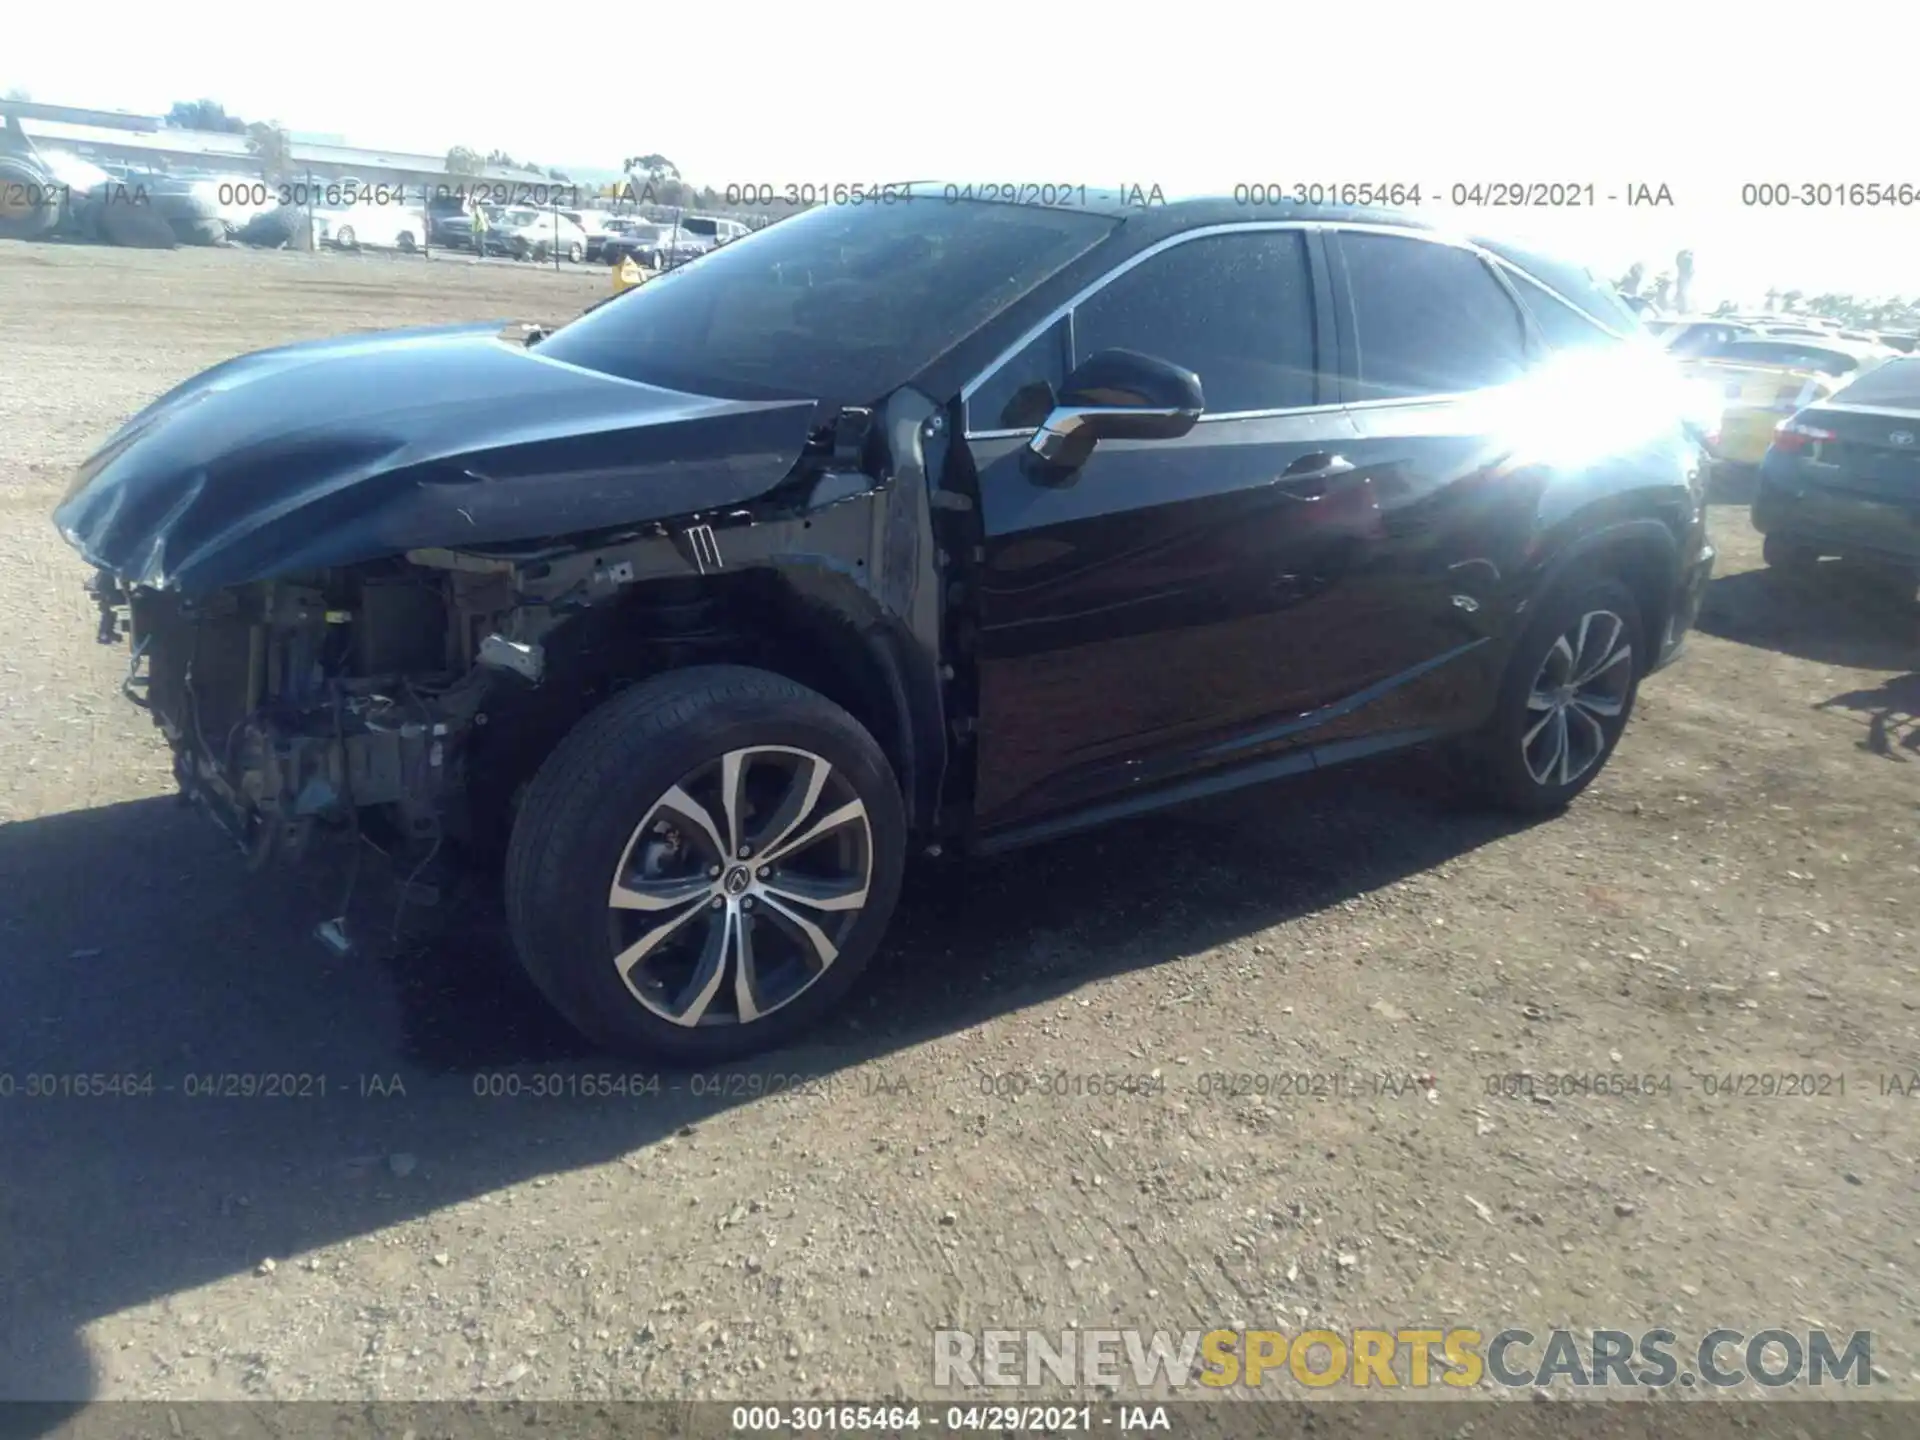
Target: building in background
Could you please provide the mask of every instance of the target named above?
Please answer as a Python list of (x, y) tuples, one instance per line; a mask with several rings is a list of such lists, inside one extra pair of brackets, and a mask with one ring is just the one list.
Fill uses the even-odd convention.
[[(71, 151), (104, 168), (128, 167), (137, 171), (160, 170), (175, 174), (214, 173), (224, 176), (259, 178), (263, 170), (245, 135), (168, 127), (163, 117), (0, 99), (0, 113), (17, 117), (23, 130), (38, 146)], [(315, 137), (303, 131), (287, 135), (288, 179), (307, 177), (321, 181), (352, 179), (369, 185), (390, 184), (449, 186), (479, 182), (553, 186), (547, 174), (537, 169), (482, 165), (478, 174), (455, 175), (446, 168), (446, 157), (326, 143), (341, 137)]]

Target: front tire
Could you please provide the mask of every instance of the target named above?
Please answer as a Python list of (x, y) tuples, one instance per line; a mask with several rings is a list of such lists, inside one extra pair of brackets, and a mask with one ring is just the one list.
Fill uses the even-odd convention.
[(528, 787), (513, 828), (506, 864), (506, 912), (518, 955), (535, 984), (578, 1030), (610, 1049), (678, 1064), (701, 1065), (738, 1058), (782, 1043), (812, 1025), (844, 998), (877, 949), (897, 900), (907, 841), (899, 788), (883, 752), (858, 721), (822, 696), (772, 673), (734, 666), (702, 666), (669, 673), (627, 689), (588, 715), (552, 753)]
[(1471, 781), (1484, 799), (1500, 808), (1523, 814), (1559, 811), (1595, 779), (1607, 763), (1627, 723), (1647, 661), (1640, 611), (1632, 592), (1615, 579), (1594, 577), (1567, 585), (1547, 596), (1525, 629), (1503, 678), (1492, 719), (1467, 750)]

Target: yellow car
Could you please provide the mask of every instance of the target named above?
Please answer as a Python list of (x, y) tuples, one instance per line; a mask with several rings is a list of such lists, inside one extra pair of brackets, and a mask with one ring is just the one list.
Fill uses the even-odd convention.
[(1798, 410), (1826, 399), (1842, 386), (1893, 357), (1898, 352), (1873, 343), (1827, 338), (1746, 336), (1729, 340), (1680, 362), (1683, 373), (1718, 388), (1724, 409), (1714, 458), (1738, 465), (1758, 465), (1771, 443), (1777, 426)]

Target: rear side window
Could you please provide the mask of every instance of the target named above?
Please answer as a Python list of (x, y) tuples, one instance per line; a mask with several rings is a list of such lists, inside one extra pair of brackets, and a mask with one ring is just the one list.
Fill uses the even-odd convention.
[(1108, 348), (1132, 349), (1193, 370), (1200, 378), (1209, 415), (1306, 406), (1316, 403), (1313, 292), (1304, 236), (1295, 231), (1259, 231), (1211, 236), (1172, 246), (1133, 267), (1078, 306), (1073, 315), (1073, 350), (1077, 362)]
[(1614, 336), (1602, 329), (1588, 317), (1520, 274), (1509, 272), (1508, 277), (1548, 346), (1555, 351), (1581, 350), (1617, 343)]
[(1903, 358), (1885, 362), (1854, 379), (1835, 395), (1834, 399), (1841, 403), (1880, 406), (1889, 408), (1920, 410), (1920, 358)]
[(1337, 237), (1349, 279), (1357, 358), (1357, 398), (1373, 400), (1468, 392), (1517, 380), (1526, 369), (1526, 339), (1520, 312), (1486, 265), (1471, 251), (1433, 241), (1350, 231)]

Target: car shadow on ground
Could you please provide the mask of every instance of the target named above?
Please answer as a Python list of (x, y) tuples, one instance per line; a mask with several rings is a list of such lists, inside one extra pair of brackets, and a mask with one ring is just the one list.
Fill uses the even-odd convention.
[(1902, 670), (1920, 668), (1920, 605), (1915, 605), (1911, 583), (1903, 589), (1884, 572), (1829, 559), (1801, 572), (1761, 569), (1721, 576), (1710, 583), (1695, 627), (1703, 633), (1821, 663), (1865, 669)]
[(912, 873), (888, 947), (843, 1014), (803, 1044), (737, 1069), (742, 1083), (700, 1086), (668, 1072), (661, 1093), (641, 1099), (486, 1097), (488, 1074), (512, 1066), (585, 1074), (638, 1068), (589, 1051), (546, 1007), (512, 962), (489, 883), (456, 884), (434, 912), (410, 912), (392, 945), (395, 888), (386, 874), (361, 874), (349, 921), (365, 948), (338, 956), (311, 938), (314, 922), (339, 910), (339, 873), (244, 875), (240, 858), (201, 816), (169, 799), (136, 801), (0, 826), (0, 1156), (0, 1399), (84, 1400), (100, 1387), (81, 1329), (93, 1320), (389, 1226), (522, 1181), (619, 1158), (758, 1096), (753, 1077), (829, 1074), (1075, 990), (1110, 974), (1158, 965), (1327, 907), (1516, 832), (1523, 822), (1461, 808), (1427, 759), (1412, 755), (1211, 802), (989, 861)]
[(1867, 716), (1867, 732), (1859, 747), (1869, 753), (1892, 759), (1906, 760), (1905, 750), (1920, 758), (1920, 673), (1912, 673), (1890, 679), (1878, 687), (1847, 692), (1820, 703), (1818, 709), (1848, 709)]

